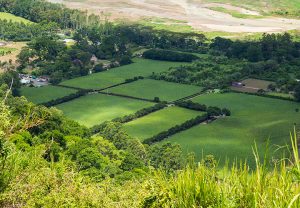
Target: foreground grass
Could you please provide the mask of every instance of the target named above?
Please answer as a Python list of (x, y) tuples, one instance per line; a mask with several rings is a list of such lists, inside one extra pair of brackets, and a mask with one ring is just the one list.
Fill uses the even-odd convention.
[(0, 12), (0, 20), (5, 20), (15, 22), (29, 24), (33, 23), (32, 22), (24, 18), (16, 16), (12, 14), (4, 12)]
[(38, 104), (46, 102), (59, 98), (63, 97), (76, 92), (77, 91), (72, 89), (54, 86), (48, 85), (50, 86), (37, 87), (39, 88), (31, 87), (22, 87), (20, 91), (21, 91), (21, 95), (24, 96), (30, 101), (36, 104)]
[[(200, 96), (193, 99), (193, 101), (211, 106), (225, 107), (231, 110), (232, 116), (220, 119), (208, 125), (202, 125), (194, 127), (188, 130), (175, 135), (168, 139), (168, 141), (180, 143), (187, 153), (191, 151), (195, 152), (198, 158), (203, 154), (213, 154), (223, 165), (226, 158), (230, 159), (231, 163), (235, 159), (242, 160), (247, 159), (252, 168), (255, 163), (252, 153), (251, 147), (254, 140), (257, 142), (258, 146), (264, 146), (269, 137), (272, 145), (272, 151), (278, 147), (277, 145), (285, 145), (289, 137), (287, 130), (292, 129), (295, 123), (299, 129), (300, 119), (300, 113), (295, 110), (300, 107), (299, 103), (249, 95), (234, 93), (226, 93), (224, 94), (209, 94)], [(281, 156), (278, 152), (273, 154), (274, 158)]]
[(159, 97), (161, 101), (174, 101), (181, 98), (200, 92), (201, 92), (201, 88), (197, 86), (188, 85), (175, 83), (163, 81), (147, 79), (143, 79), (145, 80), (141, 80), (124, 85), (112, 88), (108, 90), (109, 92), (136, 97), (150, 99), (154, 99), (155, 97)]
[(128, 123), (124, 124), (124, 129), (132, 136), (138, 138), (142, 140), (153, 136), (172, 127), (180, 124), (199, 115), (203, 114), (203, 113), (173, 106), (174, 107), (169, 107), (159, 111), (150, 114), (141, 118), (132, 121)]
[(104, 121), (108, 121), (113, 119), (119, 117), (134, 113), (139, 110), (154, 105), (153, 103), (136, 100), (123, 98), (119, 97), (100, 94), (94, 94), (90, 95), (84, 96), (66, 103), (55, 106), (59, 109), (63, 111), (66, 116), (88, 127), (91, 127), (95, 125), (103, 123)]
[(205, 158), (197, 165), (192, 164), (183, 170), (171, 176), (161, 172), (157, 173), (153, 183), (149, 183), (149, 195), (144, 202), (145, 207), (215, 207), (226, 208), (230, 207), (235, 208), (241, 207), (276, 208), (295, 208), (300, 207), (300, 170), (299, 153), (297, 147), (297, 139), (295, 135), (291, 140), (293, 149), (288, 161), (283, 158), (277, 163), (273, 169), (268, 169), (269, 159), (263, 155), (259, 155), (256, 148), (253, 149), (253, 153), (256, 160), (255, 166), (256, 170), (250, 170), (246, 164), (240, 166), (240, 169), (236, 166), (229, 168), (226, 166), (217, 171), (215, 162), (211, 156)]
[(158, 73), (166, 71), (171, 67), (179, 66), (184, 63), (162, 61), (158, 61), (145, 59), (135, 58), (137, 59), (133, 59), (134, 63), (116, 68), (111, 69), (107, 71), (93, 74), (88, 76), (81, 77), (65, 81), (60, 84), (64, 85), (81, 88), (86, 89), (100, 89), (115, 85), (123, 82), (128, 79), (138, 76), (142, 76), (146, 77), (151, 75), (153, 72)]

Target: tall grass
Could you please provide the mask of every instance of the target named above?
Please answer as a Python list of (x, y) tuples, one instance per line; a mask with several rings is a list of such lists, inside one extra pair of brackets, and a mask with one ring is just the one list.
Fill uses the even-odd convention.
[(182, 208), (197, 207), (238, 207), (285, 208), (300, 207), (300, 164), (296, 133), (291, 135), (292, 153), (289, 159), (284, 158), (280, 161), (272, 168), (268, 167), (268, 154), (265, 154), (263, 158), (260, 158), (256, 146), (254, 146), (253, 151), (256, 162), (256, 169), (252, 170), (245, 164), (233, 165), (232, 167), (226, 166), (220, 169), (201, 161), (198, 165), (189, 165), (183, 170), (170, 177), (166, 174), (161, 172), (156, 172), (154, 182), (148, 186), (150, 193), (148, 197), (143, 200), (142, 207), (178, 207)]

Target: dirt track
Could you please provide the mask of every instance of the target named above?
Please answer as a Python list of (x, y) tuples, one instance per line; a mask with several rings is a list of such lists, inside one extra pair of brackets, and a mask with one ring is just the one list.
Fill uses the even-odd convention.
[(230, 9), (239, 11), (240, 13), (258, 15), (257, 11), (251, 11), (237, 7), (229, 6), (231, 5), (211, 4), (207, 4), (201, 3), (201, 0), (69, 0), (65, 1), (61, 0), (49, 0), (47, 1), (62, 3), (72, 8), (83, 9), (87, 9), (92, 12), (97, 13), (110, 14), (109, 16), (114, 19), (126, 18), (132, 20), (136, 20), (143, 17), (152, 17), (167, 18), (186, 21), (188, 25), (192, 26), (193, 28), (205, 31), (245, 32), (278, 32), (295, 29), (300, 29), (300, 20), (271, 17), (267, 17), (262, 19), (243, 19), (232, 17), (231, 15), (209, 9), (212, 6), (222, 6)]

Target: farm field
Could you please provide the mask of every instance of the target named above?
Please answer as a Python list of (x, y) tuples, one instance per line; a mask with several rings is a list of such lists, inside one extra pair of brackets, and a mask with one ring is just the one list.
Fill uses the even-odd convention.
[(24, 96), (30, 101), (36, 104), (38, 104), (46, 102), (59, 98), (63, 97), (76, 92), (77, 91), (72, 89), (60, 87), (48, 85), (49, 86), (38, 87), (40, 88), (30, 87), (22, 87), (21, 90), (21, 95)]
[(24, 18), (16, 16), (12, 14), (4, 12), (0, 12), (0, 20), (5, 20), (15, 22), (23, 23), (27, 24), (34, 23)]
[(172, 127), (180, 124), (199, 115), (203, 114), (202, 112), (189, 110), (184, 108), (174, 106), (172, 107), (168, 107), (159, 111), (155, 112), (143, 117), (124, 124), (124, 129), (132, 136), (138, 138), (142, 140), (146, 139)]
[(191, 85), (187, 85), (169, 82), (164, 81), (147, 79), (142, 79), (144, 80), (141, 80), (124, 85), (115, 87), (108, 90), (109, 92), (119, 94), (132, 96), (134, 97), (150, 99), (154, 99), (154, 97), (159, 97), (161, 101), (174, 101), (179, 99), (199, 92), (202, 90), (200, 87)]
[(275, 83), (270, 81), (254, 79), (246, 79), (240, 82), (244, 85), (240, 87), (238, 87), (232, 86), (231, 89), (235, 91), (243, 92), (256, 93), (261, 89), (265, 91), (267, 91), (270, 84), (274, 84), (275, 86)]
[(209, 94), (200, 96), (193, 99), (193, 101), (203, 104), (229, 108), (233, 114), (229, 117), (220, 119), (210, 124), (197, 126), (173, 136), (166, 141), (180, 143), (185, 151), (194, 151), (197, 156), (211, 154), (216, 156), (222, 164), (226, 157), (232, 160), (236, 158), (247, 158), (250, 164), (254, 165), (254, 158), (252, 152), (252, 148), (255, 140), (260, 150), (262, 156), (266, 141), (270, 138), (273, 150), (277, 147), (274, 145), (285, 145), (289, 140), (289, 131), (293, 130), (294, 123), (300, 126), (300, 113), (294, 110), (300, 107), (299, 103), (250, 95), (234, 93), (228, 93), (226, 94)]
[(74, 120), (79, 122), (79, 123), (88, 127), (91, 127), (95, 125), (103, 123), (104, 121), (108, 121), (113, 119), (119, 117), (134, 113), (139, 110), (154, 105), (153, 103), (130, 99), (123, 98), (119, 97), (100, 94), (93, 94), (81, 97), (66, 103), (55, 106), (59, 109), (63, 111), (66, 116)]
[(136, 76), (148, 76), (152, 74), (152, 72), (158, 73), (163, 71), (167, 71), (171, 67), (179, 66), (183, 64), (183, 63), (151, 60), (147, 59), (135, 58), (134, 63), (116, 68), (111, 69), (107, 71), (93, 74), (88, 76), (77, 78), (65, 81), (60, 84), (64, 85), (86, 89), (100, 89), (115, 85), (123, 82), (127, 79), (132, 78)]

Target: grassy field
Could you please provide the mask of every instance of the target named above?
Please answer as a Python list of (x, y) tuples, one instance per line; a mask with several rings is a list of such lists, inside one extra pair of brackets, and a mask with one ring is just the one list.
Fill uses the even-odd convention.
[(6, 53), (15, 51), (16, 50), (18, 49), (5, 47), (0, 47), (0, 57), (3, 53), (3, 55), (6, 55)]
[(143, 117), (132, 121), (128, 123), (124, 124), (124, 128), (130, 135), (143, 140), (159, 133), (172, 127), (180, 124), (199, 115), (202, 115), (203, 113), (173, 106), (174, 107), (169, 107), (155, 112)]
[(40, 88), (30, 87), (22, 87), (21, 90), (21, 95), (24, 96), (30, 101), (37, 104), (46, 102), (50, 101), (54, 99), (60, 98), (65, 96), (76, 92), (76, 90), (60, 87), (54, 86), (48, 85), (50, 86), (38, 87)]
[(294, 95), (286, 93), (274, 92), (269, 92), (266, 94), (279, 97), (287, 98), (291, 98), (294, 99), (295, 98)]
[(32, 22), (28, 20), (21, 17), (16, 16), (12, 14), (3, 12), (0, 12), (0, 20), (5, 20), (15, 22), (23, 23), (28, 24), (32, 23)]
[(292, 12), (296, 11), (300, 9), (300, 1), (298, 0), (261, 0), (257, 1), (249, 0), (205, 0), (205, 2), (224, 3), (226, 3), (234, 5), (239, 7), (243, 7), (260, 11), (264, 13), (270, 13), (284, 9)]
[(124, 85), (112, 88), (107, 91), (118, 94), (120, 94), (127, 95), (135, 97), (150, 99), (154, 99), (154, 97), (159, 97), (161, 101), (174, 101), (181, 98), (194, 94), (201, 91), (201, 88), (197, 86), (187, 85), (169, 82), (147, 79), (143, 79), (145, 80), (141, 80)]
[(105, 72), (96, 73), (88, 76), (78, 78), (65, 81), (60, 84), (64, 85), (81, 88), (88, 89), (100, 89), (124, 82), (127, 79), (132, 78), (136, 76), (148, 76), (152, 74), (152, 72), (158, 73), (167, 70), (171, 67), (182, 65), (184, 63), (162, 61), (158, 61), (145, 59), (135, 58), (133, 64), (123, 66), (116, 68), (111, 69)]
[(235, 93), (229, 93), (227, 94), (208, 94), (194, 98), (193, 101), (209, 105), (224, 107), (230, 108), (232, 116), (220, 119), (208, 125), (200, 125), (171, 137), (168, 141), (177, 142), (187, 151), (193, 151), (199, 156), (209, 154), (213, 154), (223, 162), (227, 156), (231, 160), (237, 158), (241, 159), (246, 157), (253, 166), (254, 160), (251, 149), (255, 141), (262, 152), (266, 141), (270, 138), (271, 144), (284, 145), (289, 137), (289, 131), (293, 129), (294, 122), (299, 130), (300, 122), (300, 113), (295, 111), (296, 108), (300, 108), (300, 104), (298, 103), (268, 98)]
[(139, 110), (143, 108), (152, 106), (153, 103), (136, 100), (123, 98), (115, 96), (111, 96), (100, 94), (92, 94), (94, 95), (89, 95), (73, 100), (69, 102), (58, 105), (57, 108), (63, 111), (66, 116), (88, 127), (91, 127), (98, 124), (101, 124), (102, 122), (111, 120), (117, 117), (119, 117), (134, 113)]
[(263, 18), (265, 16), (256, 15), (244, 14), (234, 10), (227, 9), (223, 7), (210, 7), (210, 9), (216, 11), (224, 13), (229, 14), (234, 17), (238, 18), (253, 19)]

